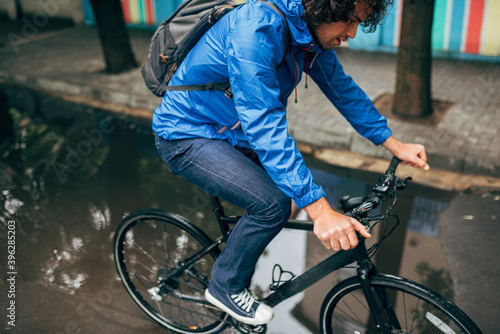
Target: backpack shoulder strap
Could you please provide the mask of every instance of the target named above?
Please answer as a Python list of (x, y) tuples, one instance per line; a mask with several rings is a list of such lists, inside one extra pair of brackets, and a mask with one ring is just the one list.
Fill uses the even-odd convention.
[(282, 11), (278, 8), (276, 4), (269, 2), (265, 0), (257, 0), (264, 2), (274, 10), (283, 18), (285, 26), (285, 51), (284, 56), (280, 64), (280, 67), (283, 62), (290, 48), (291, 43), (291, 39), (289, 26), (286, 18)]
[[(213, 83), (204, 84), (192, 85), (177, 85), (169, 86), (165, 87), (165, 90), (183, 90), (187, 91), (204, 90), (219, 90), (225, 92), (226, 97), (231, 98), (233, 97), (229, 81), (225, 82)], [(281, 62), (278, 68), (283, 63), (290, 48), (291, 43), (291, 39), (290, 32), (287, 20), (285, 16), (281, 10), (273, 3), (267, 2), (267, 0), (256, 0), (261, 1), (269, 6), (279, 14), (283, 18), (285, 26), (285, 51)]]

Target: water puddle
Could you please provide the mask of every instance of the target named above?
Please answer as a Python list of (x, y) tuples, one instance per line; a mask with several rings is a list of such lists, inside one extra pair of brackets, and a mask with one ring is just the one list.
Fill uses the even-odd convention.
[[(3, 131), (0, 147), (0, 196), (2, 232), (6, 232), (8, 221), (16, 221), (16, 255), (18, 286), (24, 286), (20, 294), (34, 286), (61, 292), (64, 299), (93, 296), (95, 307), (90, 304), (77, 304), (72, 308), (74, 324), (81, 327), (90, 320), (90, 310), (121, 312), (122, 308), (117, 302), (126, 293), (117, 282), (112, 256), (111, 242), (114, 231), (124, 215), (135, 210), (152, 207), (178, 212), (205, 229), (212, 236), (217, 236), (217, 227), (211, 213), (207, 195), (184, 180), (171, 174), (156, 153), (150, 128), (146, 122), (40, 95), (36, 106), (27, 112), (9, 109), (7, 114), (1, 115), (3, 126), (9, 125), (10, 131)], [(400, 226), (382, 246), (374, 259), (381, 272), (398, 275), (421, 282), (453, 298), (453, 292), (444, 254), (437, 237), (439, 232), (437, 218), (446, 207), (453, 194), (412, 185), (400, 194), (397, 207), (401, 220)], [(255, 275), (254, 286), (262, 291), (268, 291), (274, 264), (278, 263), (286, 270), (299, 274), (330, 254), (311, 233), (286, 230), (273, 241), (260, 261)], [(321, 301), (333, 284), (352, 274), (352, 269), (347, 269), (324, 279), (303, 293), (279, 305), (276, 310), (276, 319), (269, 326), (268, 333), (309, 333), (316, 332)], [(323, 186), (331, 203), (337, 203), (342, 195), (361, 196), (369, 192), (378, 175), (332, 167), (307, 157), (317, 183)], [(20, 309), (25, 322), (30, 323), (32, 308)], [(52, 330), (65, 327), (55, 319), (50, 321)], [(242, 214), (240, 209), (228, 205), (227, 211)], [(6, 264), (6, 252), (1, 252), (0, 261)], [(3, 245), (7, 234), (2, 233), (0, 238)], [(381, 231), (373, 230), (374, 236)]]

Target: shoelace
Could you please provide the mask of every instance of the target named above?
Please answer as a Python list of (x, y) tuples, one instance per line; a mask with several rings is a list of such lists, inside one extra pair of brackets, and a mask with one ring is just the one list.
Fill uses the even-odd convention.
[(240, 307), (247, 312), (249, 312), (254, 302), (254, 299), (248, 290), (245, 289), (242, 293), (238, 294), (231, 295), (231, 297), (236, 304)]

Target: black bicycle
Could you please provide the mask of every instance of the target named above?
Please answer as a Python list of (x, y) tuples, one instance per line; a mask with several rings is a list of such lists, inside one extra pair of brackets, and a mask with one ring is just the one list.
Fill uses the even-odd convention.
[[(400, 277), (379, 274), (371, 259), (381, 243), (397, 227), (387, 228), (387, 222), (390, 217), (398, 218), (392, 210), (397, 198), (397, 191), (405, 189), (409, 179), (400, 179), (394, 175), (399, 159), (393, 158), (388, 169), (368, 196), (352, 198), (346, 195), (341, 201), (342, 209), (370, 229), (382, 222), (383, 233), (378, 242), (368, 248), (361, 235), (356, 249), (337, 252), (304, 273), (285, 282), (273, 282), (270, 294), (262, 300), (272, 307), (307, 288), (335, 270), (351, 265), (356, 267), (357, 275), (344, 280), (333, 287), (324, 299), (320, 314), (321, 333), (440, 333), (482, 333), (469, 317), (454, 304), (437, 293), (422, 285)], [(226, 241), (232, 227), (240, 218), (225, 215), (219, 199), (212, 196), (213, 209), (221, 231), (221, 236), (213, 240), (201, 229), (178, 214), (158, 209), (149, 209), (137, 211), (124, 218), (117, 230), (113, 241), (115, 265), (125, 288), (140, 308), (160, 325), (179, 333), (216, 333), (231, 325), (243, 333), (266, 333), (267, 325), (253, 326), (240, 323), (206, 301), (203, 294), (209, 283), (211, 269), (220, 252), (220, 246)], [(290, 220), (285, 228), (312, 231), (314, 223)], [(384, 213), (370, 216), (370, 211), (385, 202)]]

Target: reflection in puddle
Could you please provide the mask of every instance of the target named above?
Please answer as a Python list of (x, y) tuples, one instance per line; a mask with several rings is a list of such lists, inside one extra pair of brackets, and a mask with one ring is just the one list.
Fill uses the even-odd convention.
[(96, 206), (91, 203), (88, 205), (92, 220), (91, 219), (92, 225), (92, 227), (97, 230), (103, 230), (109, 227), (111, 223), (110, 218), (110, 211), (108, 207), (106, 207), (104, 211), (99, 210)]
[(436, 238), (439, 232), (438, 227), (438, 218), (441, 212), (445, 210), (447, 206), (447, 202), (427, 198), (420, 196), (415, 196), (410, 218), (408, 225), (408, 229), (417, 233), (428, 236), (432, 238)]
[(82, 259), (80, 255), (83, 248), (83, 241), (79, 238), (73, 238), (71, 243), (64, 245), (62, 250), (54, 249), (52, 255), (42, 263), (41, 274), (42, 272), (41, 278), (45, 284), (56, 286), (62, 290), (72, 294), (81, 288), (88, 276), (88, 274), (79, 268)]
[(4, 209), (11, 215), (14, 215), (18, 209), (24, 205), (24, 202), (23, 202), (16, 198), (13, 198), (9, 191), (8, 190), (4, 190), (3, 192), (2, 190), (2, 195), (5, 199), (4, 205)]
[[(18, 249), (19, 263), (23, 263), (24, 273), (18, 278), (27, 282), (38, 282), (70, 294), (94, 294), (102, 289), (102, 282), (109, 282), (115, 279), (116, 273), (112, 259), (111, 241), (115, 230), (124, 215), (139, 209), (156, 207), (180, 213), (215, 237), (218, 231), (207, 195), (189, 183), (172, 175), (156, 153), (149, 124), (142, 125), (123, 116), (111, 115), (103, 111), (86, 108), (78, 108), (63, 101), (41, 115), (27, 115), (14, 110), (9, 111), (14, 127), (13, 136), (0, 143), (0, 204), (4, 209), (0, 215), (3, 231), (8, 220), (15, 219), (19, 226)], [(438, 240), (438, 216), (445, 209), (450, 195), (419, 188), (401, 193), (396, 209), (401, 219), (401, 225), (382, 246), (374, 259), (381, 272), (403, 276), (423, 283), (451, 298), (453, 294), (444, 254)], [(280, 234), (268, 248), (258, 265), (253, 284), (261, 291), (268, 292), (274, 264), (278, 262), (285, 270), (300, 274), (330, 254), (311, 233), (287, 230)], [(315, 333), (322, 299), (336, 282), (353, 275), (354, 269), (344, 269), (324, 279), (304, 292), (279, 305), (276, 310), (276, 319), (269, 326), (269, 333)], [(337, 203), (342, 195), (361, 196), (366, 195), (379, 176), (335, 168), (308, 158), (315, 180), (324, 187), (329, 203)], [(227, 211), (241, 214), (241, 210), (228, 205)], [(181, 235), (177, 241), (180, 245), (185, 242)], [(373, 230), (374, 240), (381, 231)], [(5, 254), (0, 254), (0, 261), (4, 261)]]

